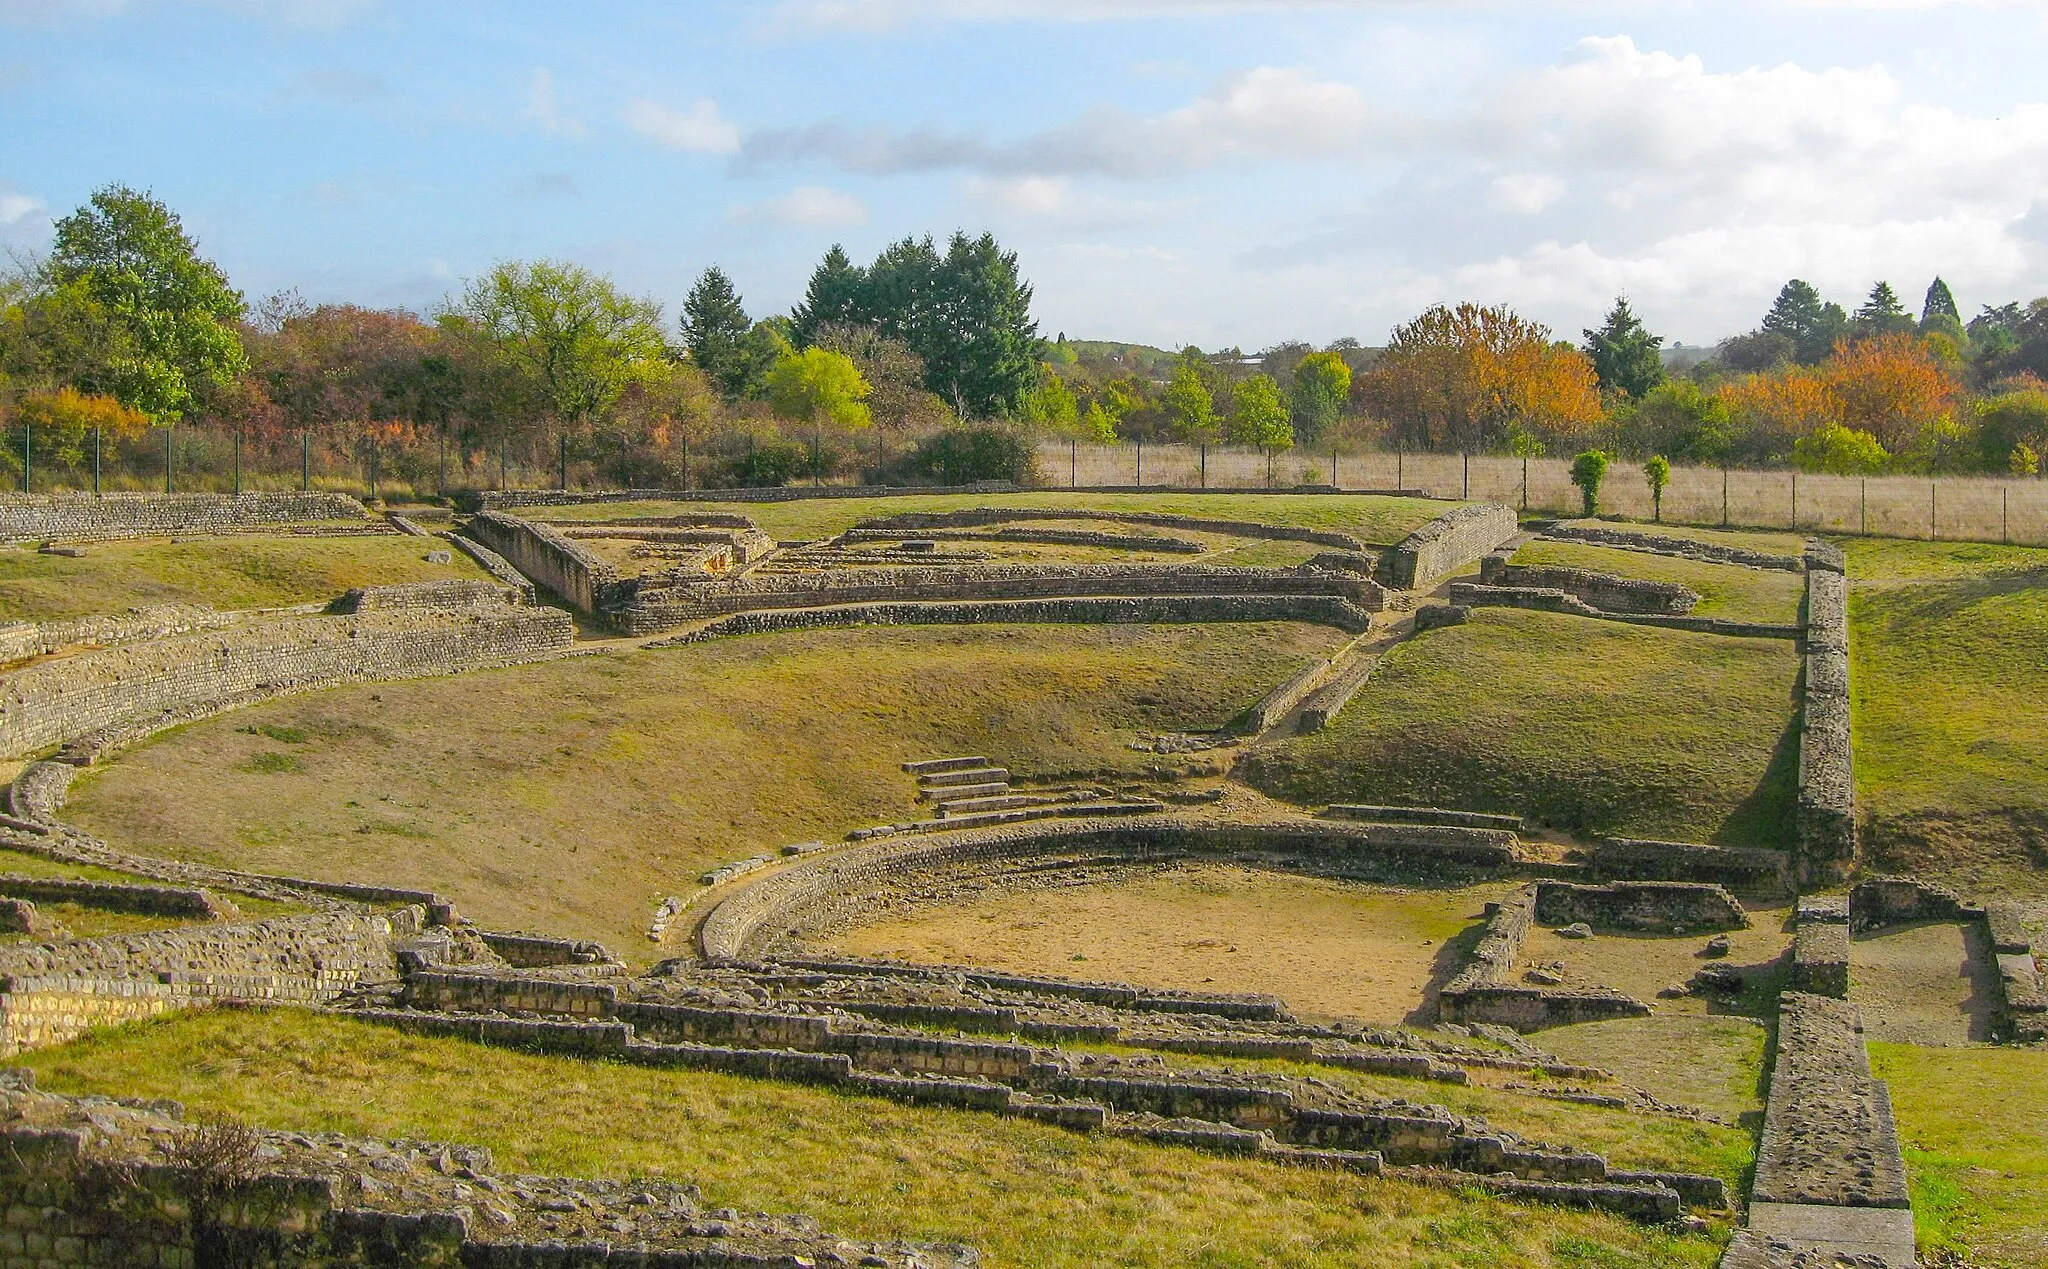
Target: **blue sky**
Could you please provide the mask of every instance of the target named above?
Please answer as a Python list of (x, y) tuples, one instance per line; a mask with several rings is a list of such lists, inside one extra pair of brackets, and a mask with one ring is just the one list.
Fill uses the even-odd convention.
[(497, 259), (551, 256), (590, 265), (674, 310), (695, 274), (714, 261), (734, 275), (756, 316), (788, 307), (831, 242), (863, 258), (902, 235), (990, 229), (1020, 253), (1045, 333), (1213, 347), (1350, 336), (1378, 343), (1393, 324), (1435, 300), (1506, 302), (1572, 336), (1624, 291), (1656, 329), (1695, 344), (1752, 326), (1781, 281), (1796, 273), (1852, 305), (1880, 277), (1916, 301), (1938, 271), (1965, 307), (2048, 293), (2048, 0), (1398, 3), (1376, 0), (676, 0), (669, 3), (388, 0), (0, 0), (0, 242), (31, 252), (47, 242), (50, 223), (108, 181), (150, 188), (169, 203), (251, 299), (292, 286), (311, 299), (424, 308)]

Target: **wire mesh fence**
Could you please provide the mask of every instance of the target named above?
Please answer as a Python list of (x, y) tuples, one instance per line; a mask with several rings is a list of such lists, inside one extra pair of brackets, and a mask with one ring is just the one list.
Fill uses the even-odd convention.
[[(1662, 518), (1688, 524), (2048, 546), (2048, 479), (1983, 477), (1830, 476), (1784, 471), (1673, 466), (1662, 500)], [(1349, 490), (1410, 490), (1436, 497), (1494, 501), (1534, 512), (1578, 513), (1583, 504), (1566, 459), (1385, 451), (1268, 454), (1238, 447), (1171, 445), (1096, 445), (1049, 441), (1038, 450), (1040, 474), (1052, 486), (1149, 486), (1228, 489), (1289, 488), (1301, 484), (1326, 484)], [(1602, 512), (1647, 519), (1657, 513), (1648, 482), (1639, 465), (1618, 462), (1609, 471), (1599, 498)]]

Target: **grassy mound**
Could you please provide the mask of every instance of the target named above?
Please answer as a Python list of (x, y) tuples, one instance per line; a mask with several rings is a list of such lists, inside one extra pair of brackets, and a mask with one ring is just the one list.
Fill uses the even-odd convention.
[(1467, 624), (1436, 630), (1398, 645), (1331, 729), (1254, 752), (1239, 769), (1258, 789), (1300, 803), (1358, 802), (1418, 804), (1523, 814), (1579, 834), (1629, 834), (1767, 847), (1782, 847), (1796, 771), (1794, 689), (1800, 664), (1791, 641), (1732, 639), (1515, 610), (1479, 609)]
[(2048, 1259), (2048, 1097), (2048, 1052), (1997, 1048), (1931, 1048), (1877, 1043), (1870, 1045), (1874, 1073), (1887, 1081), (1908, 1169), (1919, 1248), (1925, 1262), (1974, 1266), (1978, 1269), (2039, 1269)]
[(2048, 645), (2048, 551), (1970, 544), (1858, 541), (1850, 544), (1853, 697), (1857, 780), (1868, 852), (1877, 866), (1929, 873), (1968, 888), (2009, 887), (2040, 894), (2048, 887), (2048, 755), (2048, 694), (2041, 689), (2042, 649)]
[(1363, 495), (1216, 494), (1204, 493), (1114, 494), (1043, 491), (1017, 494), (943, 495), (805, 499), (780, 502), (638, 502), (519, 509), (515, 514), (561, 522), (716, 511), (749, 515), (766, 533), (783, 540), (808, 540), (835, 535), (865, 520), (911, 512), (929, 512), (985, 507), (1164, 513), (1344, 532), (1371, 543), (1390, 544), (1458, 504), (1433, 500)]
[(1318, 626), (1251, 624), (1215, 626), (1060, 626), (864, 629), (733, 639), (669, 650), (614, 652), (452, 678), (341, 688), (283, 699), (177, 730), (78, 781), (70, 815), (92, 831), (136, 850), (275, 872), (429, 888), (454, 896), (467, 914), (488, 925), (602, 939), (630, 953), (663, 895), (690, 893), (704, 869), (796, 841), (917, 815), (902, 760), (984, 752), (1026, 777), (1076, 771), (1138, 771), (1158, 759), (1128, 748), (1133, 731), (1217, 727), (1343, 636)]
[[(277, 1128), (423, 1137), (488, 1145), (503, 1172), (670, 1176), (699, 1183), (709, 1205), (806, 1213), (851, 1236), (963, 1240), (981, 1247), (990, 1266), (1322, 1266), (1511, 1265), (1523, 1269), (1672, 1269), (1713, 1264), (1716, 1244), (1589, 1213), (1510, 1204), (1483, 1196), (1078, 1134), (978, 1113), (923, 1108), (717, 1074), (649, 1070), (506, 1052), (455, 1041), (412, 1038), (332, 1015), (280, 1010), (199, 1014), (106, 1032), (69, 1046), (25, 1056), (43, 1086), (64, 1092), (166, 1097)], [(1552, 1112), (1561, 1138), (1609, 1113), (1562, 1107)]]
[(1702, 596), (1692, 615), (1740, 621), (1789, 624), (1798, 621), (1804, 590), (1804, 575), (1696, 561), (1565, 541), (1538, 540), (1519, 550), (1513, 559), (1515, 564), (1565, 566), (1649, 581), (1679, 583)]
[(0, 621), (44, 621), (121, 611), (132, 606), (177, 603), (207, 604), (222, 609), (258, 608), (331, 600), (352, 587), (456, 578), (484, 579), (487, 575), (459, 550), (448, 565), (426, 563), (425, 554), (447, 543), (399, 535), (307, 536), (247, 534), (188, 540), (149, 539), (91, 544), (79, 559), (26, 550), (0, 550)]

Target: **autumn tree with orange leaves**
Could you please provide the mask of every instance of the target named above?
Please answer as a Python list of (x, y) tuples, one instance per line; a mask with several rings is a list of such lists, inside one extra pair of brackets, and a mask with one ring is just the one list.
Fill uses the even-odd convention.
[(1963, 388), (1958, 376), (1921, 335), (1894, 333), (1838, 343), (1831, 358), (1815, 367), (1788, 366), (1776, 372), (1754, 374), (1722, 387), (1719, 395), (1746, 438), (1750, 452), (1775, 457), (1793, 454), (1799, 442), (1833, 427), (1868, 437), (1887, 458), (1920, 468), (1940, 466), (1963, 451), (1956, 419)]
[(1524, 319), (1506, 307), (1461, 303), (1456, 307), (1434, 306), (1393, 332), (1385, 353), (1361, 380), (1357, 394), (1368, 410), (1388, 420), (1392, 438), (1413, 448), (1477, 451), (1501, 448), (1515, 427), (1562, 440), (1586, 434), (1604, 417), (1594, 364), (1576, 348), (1552, 341), (1549, 327)]

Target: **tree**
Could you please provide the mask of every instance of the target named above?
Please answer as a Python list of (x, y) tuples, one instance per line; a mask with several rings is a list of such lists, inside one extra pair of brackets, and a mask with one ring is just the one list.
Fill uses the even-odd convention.
[(798, 347), (805, 347), (815, 341), (821, 328), (827, 325), (860, 325), (870, 320), (861, 307), (865, 277), (863, 271), (852, 264), (841, 245), (835, 243), (812, 275), (804, 298), (791, 313), (791, 342)]
[(1849, 428), (1837, 423), (1828, 423), (1796, 441), (1793, 448), (1793, 462), (1803, 471), (1843, 475), (1871, 474), (1883, 470), (1889, 457), (1883, 445), (1869, 432)]
[(1979, 402), (1975, 410), (1981, 465), (1990, 471), (2006, 465), (2014, 452), (2022, 447), (2037, 453), (2048, 448), (2048, 387), (2029, 386), (2003, 392)]
[(729, 401), (744, 396), (757, 381), (758, 359), (750, 354), (749, 339), (753, 326), (729, 277), (715, 265), (705, 270), (685, 299), (681, 321), (682, 338), (693, 362), (718, 385)]
[(1205, 444), (1214, 439), (1217, 431), (1213, 397), (1198, 368), (1188, 357), (1182, 356), (1161, 396), (1161, 403), (1171, 434), (1177, 438), (1190, 443)]
[(657, 372), (668, 361), (658, 305), (623, 293), (608, 279), (573, 264), (539, 261), (502, 263), (467, 285), (455, 311), (468, 320), (535, 400), (564, 430), (582, 427), (610, 409), (630, 382)]
[[(15, 419), (25, 428), (31, 453), (67, 466), (77, 466), (85, 461), (85, 439), (97, 430), (118, 439), (140, 435), (150, 425), (147, 417), (110, 396), (81, 393), (68, 385), (53, 391), (32, 391), (24, 395), (14, 408)], [(9, 467), (19, 467), (22, 451), (10, 445), (7, 456)]]
[(1762, 323), (1762, 331), (1784, 336), (1792, 341), (1794, 359), (1802, 364), (1816, 364), (1827, 357), (1848, 325), (1848, 317), (1839, 304), (1824, 301), (1810, 284), (1795, 278), (1784, 285)]
[(1239, 385), (1236, 394), (1236, 407), (1230, 422), (1230, 439), (1256, 446), (1266, 453), (1268, 461), (1268, 484), (1272, 479), (1272, 462), (1274, 453), (1294, 447), (1296, 437), (1290, 418), (1289, 404), (1284, 400), (1277, 381), (1263, 374), (1255, 374)]
[(1575, 348), (1552, 342), (1548, 328), (1525, 319), (1506, 308), (1461, 304), (1455, 310), (1438, 304), (1393, 332), (1387, 349), (1360, 382), (1360, 393), (1369, 407), (1391, 422), (1395, 436), (1413, 447), (1484, 451), (1497, 449), (1513, 423), (1556, 437), (1575, 437), (1603, 418), (1597, 378), (1591, 361)]
[(1951, 370), (1935, 358), (1924, 339), (1912, 334), (1895, 332), (1844, 344), (1821, 369), (1828, 389), (1839, 403), (1839, 418), (1844, 426), (1869, 432), (1891, 453), (1899, 454), (1952, 425), (1962, 386)]
[(1655, 520), (1661, 523), (1661, 499), (1671, 477), (1671, 465), (1667, 459), (1661, 455), (1653, 455), (1644, 465), (1644, 474), (1652, 494)]
[(1660, 353), (1663, 338), (1650, 333), (1631, 310), (1626, 297), (1618, 297), (1600, 328), (1583, 330), (1586, 341), (1582, 349), (1592, 361), (1601, 389), (1638, 399), (1666, 378)]
[(1597, 514), (1599, 491), (1611, 461), (1609, 455), (1599, 449), (1583, 451), (1574, 457), (1570, 473), (1572, 483), (1579, 488), (1582, 494), (1585, 516), (1591, 517)]
[(1791, 336), (1776, 331), (1758, 330), (1721, 341), (1715, 355), (1727, 368), (1740, 373), (1753, 373), (1771, 370), (1793, 360), (1797, 352), (1797, 344)]
[(1925, 294), (1920, 321), (1921, 330), (1938, 330), (1960, 337), (1963, 329), (1957, 305), (1950, 288), (1938, 275), (1930, 284)]
[(1683, 461), (1712, 464), (1731, 459), (1739, 434), (1726, 401), (1689, 380), (1668, 380), (1649, 391), (1638, 404), (1623, 433), (1633, 452), (1672, 455)]
[(1912, 330), (1915, 324), (1888, 282), (1880, 281), (1874, 285), (1865, 302), (1856, 312), (1853, 319), (1855, 330), (1865, 336), (1894, 334)]
[(784, 353), (769, 374), (766, 386), (769, 403), (779, 417), (809, 423), (813, 432), (812, 463), (814, 478), (822, 476), (822, 428), (825, 421), (850, 432), (868, 427), (873, 419), (866, 403), (871, 388), (851, 359), (843, 354), (815, 347)]
[(246, 356), (237, 327), (245, 312), (243, 299), (216, 265), (202, 258), (175, 214), (153, 196), (112, 184), (95, 192), (88, 205), (57, 222), (55, 246), (46, 269), (52, 286), (75, 286), (121, 334), (122, 351), (105, 368), (105, 388), (124, 404), (159, 422), (172, 422), (186, 414), (207, 392), (225, 388), (245, 368)]
[(2008, 457), (2008, 470), (2011, 474), (2019, 476), (2033, 476), (2038, 474), (2040, 465), (2039, 452), (2023, 442), (2014, 446)]
[(1339, 351), (1308, 352), (1293, 366), (1288, 405), (1293, 436), (1303, 442), (1311, 444), (1337, 423), (1349, 399), (1353, 375)]
[(1061, 436), (1075, 436), (1079, 417), (1079, 402), (1061, 377), (1049, 365), (1043, 367), (1039, 384), (1026, 394), (1020, 404), (1017, 417), (1021, 423)]

